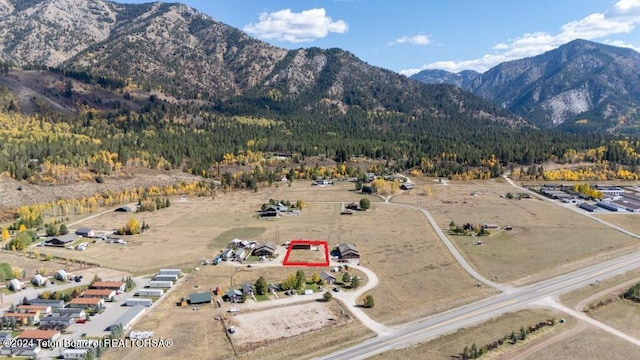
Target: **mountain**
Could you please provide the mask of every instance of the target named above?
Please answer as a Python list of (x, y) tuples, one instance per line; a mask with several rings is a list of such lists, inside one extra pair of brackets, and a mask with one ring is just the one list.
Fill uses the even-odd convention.
[[(355, 155), (378, 159), (396, 171), (419, 166), (424, 173), (439, 176), (485, 177), (499, 175), (502, 164), (513, 162), (529, 164), (562, 157), (566, 149), (587, 149), (603, 145), (602, 137), (577, 136), (538, 129), (494, 103), (450, 84), (426, 84), (366, 63), (343, 49), (306, 48), (287, 50), (259, 41), (190, 7), (175, 3), (122, 4), (104, 0), (0, 0), (0, 126), (13, 130), (0, 133), (0, 171), (19, 179), (31, 179), (38, 170), (31, 160), (78, 166), (92, 166), (95, 173), (109, 173), (113, 163), (139, 164), (158, 169), (176, 168), (207, 177), (222, 176), (221, 164), (229, 164), (236, 154), (242, 159), (249, 150), (254, 154), (285, 153), (299, 160), (308, 157), (343, 162)], [(233, 185), (255, 187), (257, 183), (274, 179), (268, 173), (248, 172)], [(467, 73), (462, 83), (477, 83), (477, 74)]]
[[(98, 81), (108, 87), (136, 89), (149, 93), (156, 92), (177, 100), (195, 100), (218, 104), (218, 109), (238, 112), (250, 108), (290, 111), (294, 109), (313, 108), (345, 113), (354, 108), (370, 111), (396, 111), (404, 113), (443, 115), (442, 108), (466, 111), (477, 108), (476, 102), (483, 102), (471, 95), (452, 88), (427, 86), (407, 79), (393, 72), (366, 64), (349, 52), (338, 49), (321, 50), (317, 48), (286, 50), (255, 39), (188, 6), (172, 3), (123, 4), (102, 0), (0, 0), (0, 9), (5, 13), (0, 22), (0, 61), (38, 69), (44, 66), (85, 82)], [(475, 113), (484, 119), (495, 113), (495, 118), (510, 123), (522, 123), (521, 119), (511, 116), (492, 105), (484, 104)]]
[(446, 83), (453, 84), (493, 101), (539, 126), (546, 127), (560, 127), (573, 131), (584, 132), (588, 131), (637, 132), (640, 120), (640, 54), (631, 49), (616, 47), (583, 40), (575, 40), (538, 56), (502, 63), (476, 77), (460, 74), (454, 74), (439, 70), (426, 70), (412, 76), (413, 79), (429, 83)]

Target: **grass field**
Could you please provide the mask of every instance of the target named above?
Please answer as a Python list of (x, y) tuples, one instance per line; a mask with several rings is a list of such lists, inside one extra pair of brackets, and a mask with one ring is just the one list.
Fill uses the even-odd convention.
[(611, 213), (609, 214), (603, 213), (601, 214), (593, 214), (597, 217), (610, 223), (621, 227), (636, 234), (640, 234), (640, 214), (622, 213), (616, 213), (618, 214)]
[[(376, 302), (376, 308), (367, 310), (374, 319), (389, 324), (412, 320), (482, 298), (492, 293), (490, 289), (474, 287), (475, 281), (460, 268), (443, 246), (422, 215), (414, 210), (381, 204), (377, 197), (368, 197), (372, 203), (372, 209), (349, 216), (339, 215), (343, 203), (358, 201), (365, 195), (353, 193), (353, 183), (341, 182), (325, 187), (311, 186), (305, 182), (295, 182), (290, 186), (262, 189), (257, 193), (246, 191), (222, 193), (214, 199), (191, 199), (185, 202), (173, 201), (171, 207), (150, 213), (130, 214), (113, 212), (89, 219), (78, 226), (100, 229), (111, 229), (124, 225), (131, 216), (150, 224), (150, 230), (140, 235), (127, 237), (125, 246), (98, 243), (92, 244), (83, 252), (64, 249), (51, 249), (59, 255), (75, 257), (98, 263), (105, 266), (128, 270), (138, 274), (149, 274), (163, 267), (180, 267), (187, 271), (193, 269), (203, 257), (213, 258), (233, 238), (281, 243), (296, 239), (327, 240), (331, 248), (342, 242), (355, 243), (362, 255), (362, 264), (377, 273), (381, 281), (378, 287), (371, 292)], [(232, 268), (217, 266), (210, 282), (202, 287), (239, 285), (244, 281), (253, 283), (263, 271), (268, 282), (280, 282), (293, 270), (285, 268), (279, 272), (272, 269), (252, 268)], [(300, 216), (283, 216), (277, 219), (262, 219), (257, 217), (257, 209), (271, 198), (292, 201), (303, 200), (304, 207)], [(320, 268), (316, 270), (305, 268), (309, 277), (315, 271), (328, 270)], [(251, 278), (239, 280), (246, 272)]]
[(624, 333), (636, 338), (640, 337), (640, 328), (637, 326), (640, 321), (640, 304), (632, 302), (632, 301), (619, 298), (616, 294), (612, 294), (603, 299), (611, 299), (614, 301), (604, 306), (598, 307), (589, 311), (590, 316)]
[(528, 356), (521, 359), (526, 360), (544, 360), (567, 359), (611, 360), (621, 360), (636, 359), (640, 358), (640, 348), (620, 338), (603, 331), (590, 328), (573, 336), (551, 345), (547, 346)]
[(497, 230), (487, 237), (482, 238), (483, 246), (473, 245), (477, 237), (463, 236), (450, 236), (460, 250), (479, 271), (487, 277), (502, 282), (527, 283), (569, 271), (589, 264), (584, 259), (616, 250), (637, 245), (637, 240), (565, 208), (537, 198), (518, 200), (510, 200), (500, 195), (516, 191), (508, 184), (496, 181), (450, 182), (446, 185), (437, 184), (421, 179), (413, 193), (396, 196), (392, 201), (415, 205), (419, 204), (432, 213), (441, 228), (448, 228), (452, 220), (459, 226), (465, 223), (478, 224), (490, 223), (502, 226), (509, 225), (513, 227), (512, 231)]
[[(563, 315), (547, 309), (531, 309), (505, 315), (477, 326), (460, 330), (452, 334), (440, 337), (431, 341), (403, 349), (386, 352), (380, 356), (386, 360), (433, 359), (445, 360), (460, 358), (465, 346), (471, 347), (474, 342), (479, 349), (482, 345), (498, 340), (504, 336), (510, 335), (512, 331), (518, 333), (522, 325), (525, 327), (554, 318), (559, 319)], [(506, 344), (481, 358), (491, 358), (499, 354), (507, 354), (527, 344), (547, 337), (566, 329), (567, 325), (556, 324), (555, 326), (548, 326), (537, 332), (529, 335), (525, 341), (520, 341), (514, 345)]]

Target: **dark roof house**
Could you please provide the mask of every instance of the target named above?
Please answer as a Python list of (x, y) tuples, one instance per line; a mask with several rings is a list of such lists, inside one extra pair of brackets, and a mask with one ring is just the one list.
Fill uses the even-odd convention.
[(334, 284), (336, 280), (336, 278), (330, 273), (326, 271), (322, 271), (319, 275), (321, 280), (328, 284)]
[(358, 203), (354, 202), (351, 203), (345, 206), (346, 209), (353, 210), (358, 210), (360, 209), (360, 205)]
[(253, 251), (253, 255), (256, 256), (274, 256), (277, 250), (277, 246), (272, 242), (268, 242), (264, 244), (257, 245)]
[(70, 234), (56, 236), (48, 237), (45, 240), (45, 245), (48, 246), (58, 246), (63, 247), (77, 239), (78, 236), (75, 234), (68, 233)]
[(88, 228), (77, 228), (75, 232), (76, 235), (84, 237), (90, 237), (95, 236), (95, 230)]
[(248, 296), (252, 296), (254, 293), (254, 289), (252, 285), (248, 283), (244, 283), (246, 284), (242, 285), (242, 293), (247, 295)]
[(122, 206), (115, 209), (115, 212), (131, 212), (132, 209), (128, 206)]
[(341, 258), (345, 259), (354, 258), (352, 259), (360, 258), (360, 254), (355, 245), (353, 244), (348, 243), (338, 244), (338, 249), (339, 255)]
[(279, 213), (277, 206), (271, 205), (266, 208), (260, 213), (260, 217), (277, 217)]

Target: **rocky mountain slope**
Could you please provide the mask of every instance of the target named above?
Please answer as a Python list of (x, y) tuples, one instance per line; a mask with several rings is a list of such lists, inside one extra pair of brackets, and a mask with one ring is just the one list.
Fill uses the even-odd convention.
[(410, 80), (393, 72), (368, 65), (350, 53), (339, 49), (322, 50), (315, 48), (288, 51), (255, 39), (240, 31), (184, 5), (171, 3), (123, 4), (102, 0), (0, 0), (0, 41), (0, 62), (37, 69), (46, 66), (82, 82), (99, 83), (112, 90), (161, 94), (177, 100), (195, 100), (217, 105), (218, 110), (249, 113), (266, 109), (283, 112), (318, 109), (328, 113), (346, 114), (352, 109), (371, 111), (391, 111), (409, 114), (437, 116), (453, 116), (458, 113), (473, 113), (476, 118), (493, 119), (512, 124), (523, 122), (497, 107), (470, 94), (445, 85), (431, 86)]
[(472, 74), (453, 74), (438, 70), (426, 70), (413, 76), (414, 79), (429, 83), (450, 83), (489, 99), (538, 125), (548, 127), (560, 126), (575, 131), (588, 131), (635, 132), (640, 122), (640, 76), (640, 54), (630, 49), (610, 46), (583, 40), (576, 40), (538, 56), (502, 63), (478, 76)]

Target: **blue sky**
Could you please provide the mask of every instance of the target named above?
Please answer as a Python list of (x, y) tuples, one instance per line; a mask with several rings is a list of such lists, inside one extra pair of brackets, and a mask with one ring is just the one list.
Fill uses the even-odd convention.
[[(636, 29), (640, 22), (640, 0), (546, 0), (530, 1), (508, 0), (467, 0), (449, 1), (425, 0), (220, 0), (181, 0), (186, 4), (222, 22), (237, 28), (274, 45), (291, 49), (316, 46), (323, 48), (338, 47), (353, 53), (367, 63), (410, 75), (422, 69), (435, 68), (456, 72), (467, 69), (485, 71), (501, 62), (539, 54), (577, 38), (640, 49), (640, 30)], [(150, 2), (140, 0), (119, 0), (119, 2), (137, 3)]]

